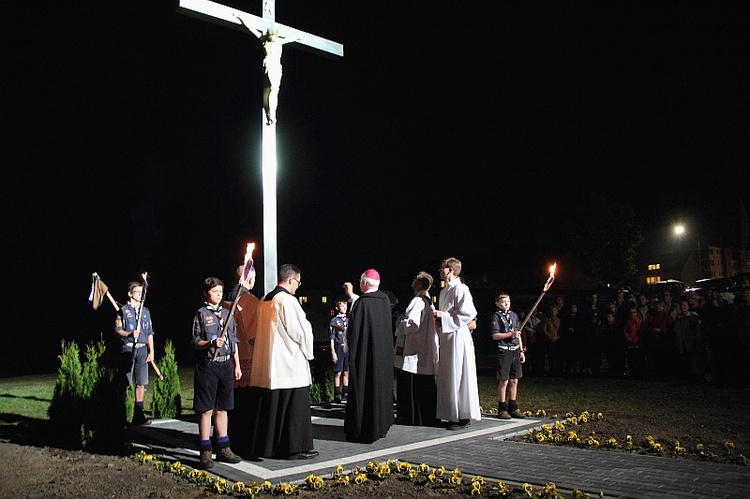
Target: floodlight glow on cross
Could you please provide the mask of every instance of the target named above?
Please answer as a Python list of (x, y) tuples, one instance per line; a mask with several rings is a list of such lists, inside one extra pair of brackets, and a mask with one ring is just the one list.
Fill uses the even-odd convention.
[(223, 5), (208, 1), (196, 0), (180, 0), (180, 7), (214, 18), (223, 20), (235, 24), (239, 24), (238, 20), (232, 16), (233, 9)]
[(264, 278), (264, 292), (267, 293), (274, 289), (277, 283), (277, 211), (276, 181), (277, 175), (276, 126), (265, 126), (265, 115), (261, 112), (261, 120), (263, 129), (262, 140), (262, 159), (261, 163), (262, 173), (263, 213), (263, 230)]
[[(343, 56), (343, 46), (339, 43), (275, 22), (275, 0), (263, 0), (262, 17), (254, 16), (231, 7), (208, 0), (178, 0), (178, 12), (223, 26), (249, 33), (261, 39), (271, 26), (275, 28), (280, 38), (288, 40), (284, 43), (294, 42), (298, 45), (310, 48), (322, 53), (337, 56)], [(262, 152), (261, 163), (263, 195), (264, 294), (271, 292), (277, 284), (277, 208), (276, 183), (277, 161), (275, 116), (266, 116), (261, 120), (262, 138)], [(281, 76), (280, 50), (278, 50), (278, 60), (274, 62), (278, 68), (278, 78)], [(269, 112), (271, 101), (268, 106), (264, 105), (264, 111)]]

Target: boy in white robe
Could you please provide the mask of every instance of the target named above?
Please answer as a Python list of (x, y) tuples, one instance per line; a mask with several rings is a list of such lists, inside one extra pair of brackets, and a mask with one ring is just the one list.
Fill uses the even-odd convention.
[(438, 310), (433, 313), (439, 335), (440, 349), (440, 358), (438, 376), (437, 418), (448, 421), (447, 429), (455, 431), (468, 427), (471, 420), (481, 420), (476, 369), (476, 361), (473, 341), (469, 325), (475, 318), (477, 314), (469, 288), (458, 279), (462, 268), (460, 260), (451, 257), (443, 260), (439, 270), (441, 278), (446, 282), (446, 287), (440, 293)]

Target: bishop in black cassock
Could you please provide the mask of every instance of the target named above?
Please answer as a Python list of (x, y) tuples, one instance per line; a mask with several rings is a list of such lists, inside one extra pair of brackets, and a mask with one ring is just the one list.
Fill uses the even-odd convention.
[(360, 285), (363, 294), (355, 299), (351, 309), (351, 315), (348, 332), (348, 338), (350, 358), (349, 370), (349, 393), (346, 410), (345, 426), (346, 440), (354, 442), (371, 443), (386, 435), (393, 422), (393, 371), (394, 359), (390, 301), (387, 295), (378, 289), (380, 276), (373, 268), (362, 274)]

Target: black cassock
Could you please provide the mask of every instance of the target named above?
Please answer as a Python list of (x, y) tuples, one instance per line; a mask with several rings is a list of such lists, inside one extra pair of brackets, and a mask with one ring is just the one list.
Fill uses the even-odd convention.
[(387, 295), (380, 291), (362, 294), (352, 305), (350, 322), (347, 334), (350, 354), (349, 373), (349, 390), (346, 407), (345, 430), (347, 440), (352, 442), (371, 443), (385, 436), (393, 422), (393, 382), (394, 360), (391, 304)]

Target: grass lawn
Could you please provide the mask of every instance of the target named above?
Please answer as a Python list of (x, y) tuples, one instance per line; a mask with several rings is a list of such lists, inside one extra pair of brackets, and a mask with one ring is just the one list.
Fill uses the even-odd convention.
[[(574, 428), (581, 440), (593, 433), (603, 448), (605, 439), (615, 439), (621, 445), (631, 435), (637, 445), (630, 450), (674, 455), (675, 440), (687, 450), (683, 457), (731, 462), (742, 462), (740, 455), (750, 456), (750, 432), (746, 431), (746, 418), (750, 411), (750, 390), (721, 388), (706, 384), (675, 385), (669, 382), (614, 379), (525, 377), (519, 383), (519, 403), (521, 410), (533, 412), (544, 411), (548, 417), (563, 420), (572, 414), (577, 416), (586, 411), (594, 415), (601, 413), (604, 417)], [(47, 420), (47, 408), (52, 398), (56, 374), (0, 379), (0, 426), (14, 423), (20, 419)], [(497, 385), (492, 373), (483, 371), (479, 376), (480, 400), (484, 413), (497, 408)], [(183, 409), (183, 413), (191, 415), (193, 398), (193, 369), (188, 366), (179, 368)], [(664, 446), (661, 451), (644, 443), (649, 436)], [(152, 395), (147, 391), (146, 406), (148, 410)], [(622, 449), (623, 445), (613, 446)]]

